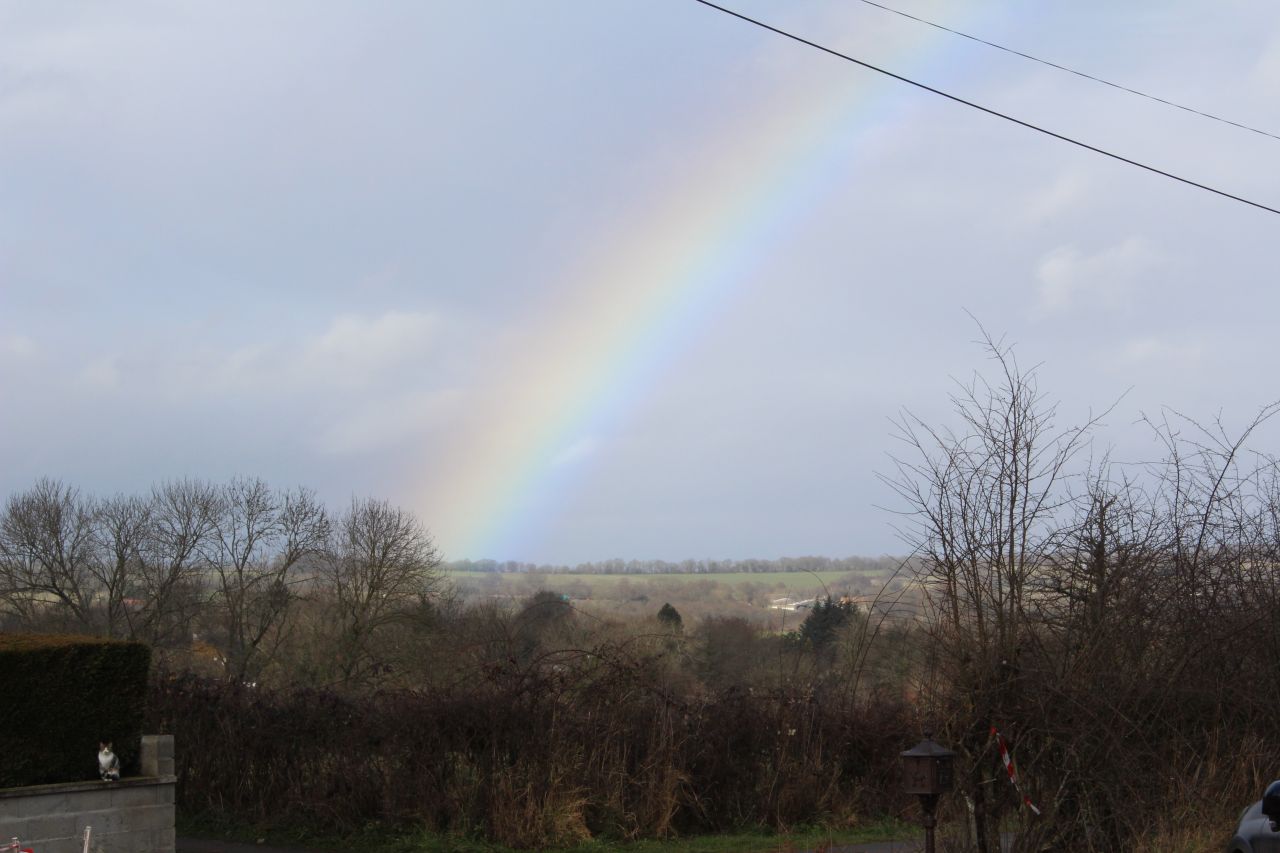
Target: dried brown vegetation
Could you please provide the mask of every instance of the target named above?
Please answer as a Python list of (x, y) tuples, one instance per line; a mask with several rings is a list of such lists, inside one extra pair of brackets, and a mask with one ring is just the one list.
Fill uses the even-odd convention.
[(487, 837), (510, 846), (538, 848), (577, 841), (601, 833), (614, 837), (666, 836), (753, 826), (791, 827), (884, 813), (904, 805), (895, 792), (895, 745), (908, 736), (903, 710), (890, 703), (854, 706), (835, 693), (807, 690), (732, 691), (679, 696), (665, 686), (660, 656), (646, 661), (616, 648), (600, 647), (590, 654), (564, 653), (528, 664), (494, 663), (464, 685), (426, 691), (385, 691), (359, 696), (312, 690), (277, 692), (188, 676), (159, 678), (153, 687), (153, 726), (180, 733), (180, 798), (185, 808), (265, 821), (295, 821), (342, 830), (377, 819)]
[[(962, 429), (942, 432), (906, 415), (900, 429), (908, 448), (892, 481), (910, 507), (905, 532), (918, 551), (920, 580), (929, 605), (920, 667), (922, 711), (961, 752), (963, 809), (955, 822), (965, 849), (996, 850), (997, 830), (1016, 816), (1018, 849), (1118, 850), (1138, 846), (1157, 832), (1171, 838), (1209, 832), (1224, 844), (1236, 815), (1280, 768), (1280, 728), (1274, 711), (1280, 677), (1275, 661), (1280, 590), (1280, 472), (1274, 459), (1247, 451), (1247, 442), (1277, 409), (1268, 407), (1236, 434), (1171, 414), (1149, 425), (1164, 451), (1159, 462), (1133, 466), (1084, 457), (1095, 422), (1055, 430), (1055, 411), (1037, 391), (1034, 371), (1021, 371), (1011, 352), (988, 340), (997, 379), (965, 385), (953, 400)], [(1021, 774), (1044, 815), (1038, 818), (1022, 806), (1001, 772), (989, 728), (996, 724), (1014, 741)]]

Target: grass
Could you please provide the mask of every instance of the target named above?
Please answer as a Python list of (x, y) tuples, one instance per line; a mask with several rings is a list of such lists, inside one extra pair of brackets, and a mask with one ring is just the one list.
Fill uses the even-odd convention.
[[(177, 827), (179, 836), (272, 845), (304, 847), (320, 850), (359, 851), (363, 853), (516, 853), (510, 848), (479, 840), (422, 832), (373, 827), (345, 835), (321, 834), (298, 829), (265, 829), (219, 819), (194, 818), (179, 814)], [(787, 853), (791, 851), (820, 850), (829, 846), (910, 838), (916, 835), (916, 827), (890, 819), (885, 819), (858, 827), (840, 830), (802, 829), (782, 835), (758, 831), (660, 840), (624, 841), (598, 839), (574, 847), (544, 848), (547, 853)]]
[(848, 578), (858, 579), (869, 589), (873, 583), (865, 576), (838, 571), (820, 572), (737, 572), (690, 574), (676, 573), (660, 574), (510, 573), (471, 571), (451, 571), (447, 574), (455, 580), (473, 582), (496, 581), (500, 586), (524, 588), (532, 585), (549, 588), (566, 587), (575, 584), (585, 584), (593, 590), (616, 586), (624, 582), (635, 587), (662, 584), (684, 584), (712, 582), (736, 586), (752, 583), (765, 587), (782, 587), (797, 592), (814, 592)]

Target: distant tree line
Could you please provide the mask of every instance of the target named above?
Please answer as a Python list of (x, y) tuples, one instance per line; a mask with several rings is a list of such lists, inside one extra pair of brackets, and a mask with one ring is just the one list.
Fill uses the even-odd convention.
[(740, 560), (688, 559), (677, 562), (658, 560), (627, 560), (617, 559), (580, 563), (573, 566), (490, 560), (459, 560), (445, 562), (444, 569), (451, 571), (539, 574), (702, 574), (735, 573), (826, 572), (842, 572), (864, 574), (891, 573), (901, 565), (901, 560), (890, 556), (872, 557), (855, 556), (840, 558), (807, 556), (773, 559), (746, 559)]

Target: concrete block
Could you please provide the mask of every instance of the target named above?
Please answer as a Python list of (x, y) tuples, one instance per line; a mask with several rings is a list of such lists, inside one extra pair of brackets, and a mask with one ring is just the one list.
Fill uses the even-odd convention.
[(152, 849), (153, 853), (175, 853), (176, 847), (176, 830), (171, 826), (167, 829), (155, 830), (152, 834)]
[(173, 828), (174, 824), (174, 807), (165, 805), (153, 805), (127, 810), (128, 824), (130, 829), (147, 830), (161, 830)]
[(33, 842), (32, 849), (42, 853), (82, 853), (83, 847), (83, 837), (75, 838), (70, 838)]
[(82, 853), (83, 847), (83, 838), (68, 838), (55, 839), (22, 839), (23, 844), (29, 845), (36, 853)]
[(76, 832), (82, 836), (86, 826), (92, 827), (94, 837), (130, 831), (130, 813), (135, 810), (108, 809), (81, 813), (75, 816), (77, 821)]
[(21, 842), (39, 853), (82, 853), (83, 839), (70, 838), (37, 840), (23, 838)]
[(104, 853), (149, 853), (152, 849), (152, 831), (132, 831), (100, 836), (95, 833), (91, 839), (91, 850), (95, 853), (100, 850)]
[(77, 816), (73, 814), (64, 814), (62, 815), (46, 815), (27, 819), (26, 835), (34, 839), (52, 839), (70, 837), (76, 835), (77, 825)]
[(139, 806), (147, 806), (156, 804), (157, 790), (160, 786), (133, 786), (110, 789), (108, 796), (108, 808), (131, 808)]
[(24, 818), (18, 818), (5, 815), (0, 815), (0, 841), (7, 843), (8, 839), (16, 836), (24, 840), (29, 834), (27, 831), (27, 820)]
[[(28, 817), (49, 814), (66, 813), (72, 809), (72, 795), (66, 794), (46, 794), (8, 799), (0, 803), (0, 814), (13, 815), (19, 817)], [(0, 837), (4, 837), (2, 832)]]
[(145, 776), (158, 776), (173, 775), (174, 740), (172, 735), (146, 735), (141, 738), (140, 761), (141, 772)]
[(164, 804), (173, 805), (175, 802), (175, 797), (176, 785), (172, 783), (157, 785), (157, 804)]
[(50, 811), (63, 811), (68, 809), (75, 811), (90, 811), (105, 810), (111, 808), (112, 802), (112, 792), (107, 783), (95, 783), (92, 789), (78, 791), (67, 795), (67, 809), (56, 809)]

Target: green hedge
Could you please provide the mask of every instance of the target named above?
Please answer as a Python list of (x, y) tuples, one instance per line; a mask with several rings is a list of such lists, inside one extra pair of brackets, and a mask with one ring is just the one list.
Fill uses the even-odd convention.
[(0, 634), (0, 788), (98, 778), (97, 756), (99, 740), (111, 741), (125, 775), (136, 774), (151, 650), (142, 644), (63, 635)]

